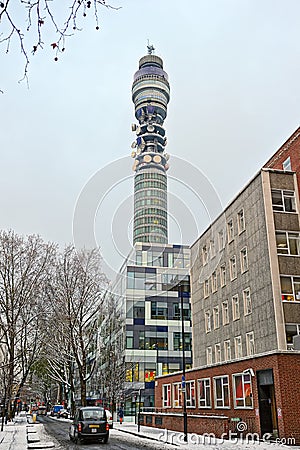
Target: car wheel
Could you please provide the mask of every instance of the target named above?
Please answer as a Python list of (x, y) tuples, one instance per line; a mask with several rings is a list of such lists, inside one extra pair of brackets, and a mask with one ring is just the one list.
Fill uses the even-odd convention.
[(107, 434), (103, 439), (102, 443), (103, 442), (105, 444), (109, 443), (108, 442), (108, 440), (109, 436)]

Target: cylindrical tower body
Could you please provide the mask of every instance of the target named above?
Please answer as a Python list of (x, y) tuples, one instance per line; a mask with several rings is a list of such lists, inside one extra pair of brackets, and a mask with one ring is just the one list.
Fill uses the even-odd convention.
[(135, 74), (132, 89), (132, 97), (135, 107), (135, 116), (139, 123), (132, 125), (132, 130), (136, 132), (137, 138), (132, 144), (132, 157), (135, 159), (133, 169), (136, 173), (134, 187), (134, 212), (133, 243), (140, 242), (159, 243), (164, 244), (168, 242), (167, 193), (167, 180), (166, 171), (168, 167), (168, 156), (165, 152), (165, 147), (167, 143), (163, 123), (167, 113), (167, 106), (170, 96), (170, 91), (167, 74), (163, 69), (163, 62), (161, 58), (151, 53), (139, 59), (139, 69)]

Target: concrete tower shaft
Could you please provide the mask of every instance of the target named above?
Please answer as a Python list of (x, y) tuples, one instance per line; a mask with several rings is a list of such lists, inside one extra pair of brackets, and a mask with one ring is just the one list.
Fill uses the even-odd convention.
[(167, 73), (163, 69), (163, 60), (152, 53), (153, 48), (149, 46), (151, 52), (139, 60), (139, 70), (135, 73), (132, 88), (132, 99), (135, 106), (135, 114), (138, 124), (132, 124), (132, 131), (136, 132), (136, 139), (132, 144), (133, 151), (131, 155), (134, 159), (133, 169), (136, 173), (134, 191), (134, 214), (133, 243), (142, 242), (167, 244), (168, 240), (167, 197), (167, 179), (168, 161), (169, 157), (165, 150), (167, 142), (163, 123), (167, 115), (167, 107), (170, 97), (170, 90)]

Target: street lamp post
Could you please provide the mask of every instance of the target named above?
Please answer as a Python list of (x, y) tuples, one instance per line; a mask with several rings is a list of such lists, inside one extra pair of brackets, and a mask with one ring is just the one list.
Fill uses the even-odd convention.
[(187, 418), (186, 401), (186, 397), (185, 366), (186, 366), (185, 359), (185, 347), (184, 326), (183, 301), (183, 284), (182, 281), (179, 285), (180, 290), (181, 310), (181, 325), (182, 331), (181, 329), (182, 339), (182, 383), (183, 405), (183, 414), (184, 440), (186, 443), (188, 439), (187, 432)]

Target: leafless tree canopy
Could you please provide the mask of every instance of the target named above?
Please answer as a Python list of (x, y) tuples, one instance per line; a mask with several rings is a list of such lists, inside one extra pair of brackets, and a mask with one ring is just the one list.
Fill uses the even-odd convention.
[[(21, 53), (25, 59), (23, 79), (27, 78), (28, 68), (30, 57), (42, 49), (46, 46), (51, 46), (54, 52), (54, 60), (57, 61), (59, 53), (64, 52), (67, 39), (75, 33), (82, 30), (84, 23), (83, 19), (88, 15), (92, 15), (94, 19), (94, 25), (96, 30), (100, 30), (100, 12), (101, 8), (105, 8), (117, 10), (119, 7), (108, 4), (106, 0), (69, 0), (65, 1), (53, 0), (0, 0), (0, 43), (7, 54), (10, 50), (13, 39), (17, 39), (20, 47)], [(55, 32), (53, 40), (49, 41), (50, 38)]]

